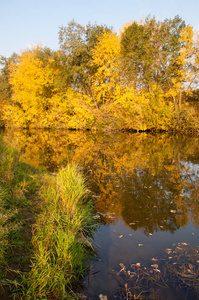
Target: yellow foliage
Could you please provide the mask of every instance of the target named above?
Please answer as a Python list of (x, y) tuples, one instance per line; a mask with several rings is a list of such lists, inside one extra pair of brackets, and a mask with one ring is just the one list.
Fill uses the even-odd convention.
[(45, 63), (36, 57), (36, 51), (39, 49), (33, 49), (32, 52), (27, 51), (18, 57), (18, 64), (12, 64), (10, 67), (10, 81), (13, 90), (12, 103), (4, 105), (4, 118), (8, 126), (21, 127), (62, 127), (79, 128), (87, 126), (87, 124), (92, 124), (93, 118), (90, 110), (91, 106), (91, 99), (76, 92), (71, 89), (58, 89), (57, 80), (58, 68), (53, 65), (54, 59), (50, 58)]
[[(150, 92), (145, 90), (141, 82), (135, 87), (132, 80), (124, 72), (124, 66), (122, 62), (120, 48), (120, 38), (116, 33), (104, 31), (101, 35), (95, 47), (91, 50), (92, 58), (89, 65), (95, 70), (94, 75), (88, 80), (91, 82), (88, 93), (78, 93), (75, 89), (70, 87), (66, 88), (59, 81), (63, 69), (56, 60), (58, 56), (46, 56), (43, 61), (37, 54), (43, 49), (38, 46), (30, 51), (26, 51), (18, 56), (18, 63), (10, 65), (10, 81), (13, 92), (11, 102), (5, 102), (0, 109), (2, 111), (3, 119), (7, 126), (19, 127), (46, 128), (52, 127), (79, 128), (95, 128), (99, 127), (109, 129), (116, 128), (140, 130), (144, 130), (153, 128), (166, 130), (172, 127), (172, 123), (175, 116), (174, 111), (181, 110), (181, 96), (183, 91), (187, 89), (187, 83), (195, 82), (195, 78), (199, 79), (198, 73), (199, 63), (199, 34), (194, 35), (193, 30), (189, 25), (181, 31), (180, 41), (182, 45), (179, 56), (176, 62), (177, 67), (169, 88), (163, 92), (159, 86), (151, 83), (149, 85)], [(124, 27), (131, 25), (133, 21), (129, 21)], [(85, 95), (92, 94), (92, 98)], [(139, 24), (144, 24), (142, 19)]]
[(99, 41), (92, 51), (92, 65), (99, 67), (96, 73), (92, 79), (92, 84), (93, 94), (98, 106), (106, 103), (111, 101), (114, 97), (115, 90), (117, 85), (120, 84), (120, 62), (119, 58), (120, 52), (120, 44), (118, 36), (112, 32), (104, 32), (100, 38)]

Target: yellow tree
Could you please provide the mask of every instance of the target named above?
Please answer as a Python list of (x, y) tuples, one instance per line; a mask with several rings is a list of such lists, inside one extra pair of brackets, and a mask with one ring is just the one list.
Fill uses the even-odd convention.
[(117, 84), (120, 84), (120, 62), (119, 58), (120, 54), (120, 44), (118, 36), (113, 32), (105, 32), (100, 36), (99, 41), (92, 51), (92, 60), (91, 64), (97, 66), (97, 71), (92, 78), (92, 85), (93, 93), (98, 109), (102, 105), (109, 102), (113, 99)]
[(12, 103), (4, 106), (5, 116), (6, 121), (9, 126), (20, 127), (63, 127), (78, 128), (85, 127), (89, 124), (92, 125), (92, 116), (90, 112), (90, 98), (80, 94), (70, 88), (60, 86), (59, 67), (56, 62), (56, 55), (54, 58), (53, 53), (46, 52), (40, 47), (38, 46), (31, 51), (27, 51), (18, 56), (18, 64), (12, 64), (10, 68), (10, 82), (12, 86), (13, 93), (12, 98)]
[(92, 64), (97, 67), (97, 71), (92, 79), (92, 87), (95, 100), (100, 110), (100, 114), (98, 114), (98, 120), (101, 119), (104, 125), (109, 128), (115, 127), (113, 128), (139, 129), (146, 129), (143, 123), (143, 108), (147, 101), (144, 96), (137, 92), (133, 84), (128, 83), (127, 87), (126, 77), (122, 65), (120, 51), (121, 46), (120, 43), (120, 38), (113, 32), (104, 32), (99, 41), (92, 52)]
[(42, 60), (36, 57), (36, 54), (38, 50), (38, 47), (30, 51), (26, 51), (19, 56), (17, 64), (11, 64), (10, 69), (10, 82), (12, 86), (13, 95), (12, 96), (12, 104), (6, 105), (5, 110), (5, 115), (7, 120), (15, 126), (20, 127), (26, 127), (33, 124), (39, 126), (43, 126), (47, 125), (47, 120), (46, 116), (48, 111), (50, 107), (50, 101), (56, 90), (54, 83), (56, 72), (51, 66), (52, 58), (45, 64)]

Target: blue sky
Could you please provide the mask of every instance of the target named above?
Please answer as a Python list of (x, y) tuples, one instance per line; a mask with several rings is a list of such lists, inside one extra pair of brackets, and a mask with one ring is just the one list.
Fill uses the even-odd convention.
[(90, 23), (105, 24), (112, 27), (117, 31), (126, 23), (131, 20), (139, 21), (142, 18), (148, 15), (155, 16), (157, 20), (163, 20), (166, 18), (174, 18), (177, 14), (195, 29), (199, 30), (199, 0), (136, 0), (48, 0), (0, 0), (0, 55), (9, 56), (14, 52), (18, 52), (28, 49), (31, 44), (40, 43), (54, 50), (59, 49), (58, 40), (58, 36), (59, 26), (65, 25), (73, 19), (77, 22), (83, 25)]

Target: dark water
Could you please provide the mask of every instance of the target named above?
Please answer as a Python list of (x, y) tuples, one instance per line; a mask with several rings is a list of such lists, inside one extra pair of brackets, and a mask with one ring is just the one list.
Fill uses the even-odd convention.
[[(156, 273), (163, 274), (165, 265), (170, 266), (180, 265), (184, 258), (180, 249), (170, 253), (167, 249), (186, 248), (186, 257), (190, 256), (190, 247), (199, 247), (199, 139), (195, 136), (160, 134), (155, 135), (143, 133), (133, 134), (122, 133), (106, 134), (101, 135), (89, 132), (47, 131), (6, 131), (4, 135), (9, 141), (13, 141), (24, 151), (24, 161), (35, 166), (44, 166), (51, 172), (55, 172), (59, 167), (64, 166), (69, 162), (73, 162), (77, 164), (85, 175), (95, 206), (95, 218), (101, 224), (94, 237), (96, 248), (98, 252), (98, 258), (93, 264), (89, 275), (85, 281), (85, 288), (82, 292), (90, 299), (99, 299), (99, 294), (107, 295), (109, 299), (127, 299), (124, 291), (120, 290), (127, 284), (129, 291), (132, 286), (138, 285), (137, 291), (131, 289), (132, 293), (138, 293), (140, 282), (136, 276), (131, 274), (145, 270), (151, 277), (156, 278)], [(154, 284), (155, 295), (161, 299), (197, 299), (197, 296), (189, 294), (179, 280), (172, 287), (169, 280), (166, 288), (164, 284)], [(191, 263), (188, 261), (186, 266), (181, 268), (184, 275), (189, 268), (191, 276), (196, 272), (199, 262), (194, 258)], [(156, 266), (151, 268), (155, 261)], [(124, 267), (124, 272), (120, 271)], [(167, 281), (168, 273), (165, 278)]]

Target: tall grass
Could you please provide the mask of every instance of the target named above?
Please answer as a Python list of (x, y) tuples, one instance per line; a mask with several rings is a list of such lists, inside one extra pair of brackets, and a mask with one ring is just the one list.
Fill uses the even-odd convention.
[(45, 203), (43, 212), (40, 215), (34, 228), (34, 234), (32, 242), (34, 247), (34, 258), (32, 262), (32, 266), (31, 271), (26, 278), (27, 286), (26, 295), (26, 299), (75, 299), (75, 294), (71, 292), (76, 284), (82, 277), (86, 268), (85, 261), (93, 251), (90, 249), (89, 234), (93, 227), (93, 220), (91, 212), (91, 204), (85, 200), (87, 193), (83, 177), (78, 172), (76, 166), (68, 166), (67, 168), (60, 170), (56, 176), (46, 176), (44, 184), (40, 195)]

